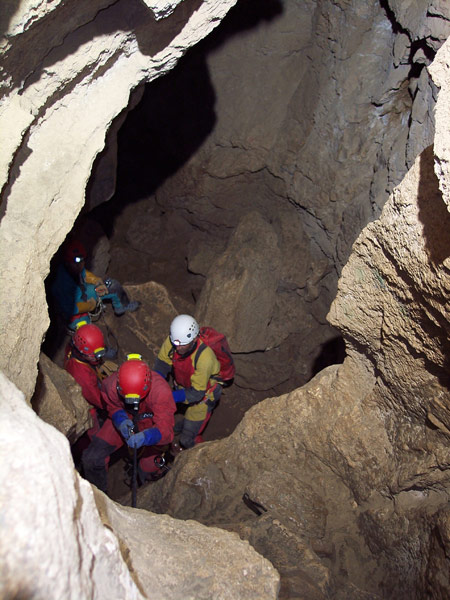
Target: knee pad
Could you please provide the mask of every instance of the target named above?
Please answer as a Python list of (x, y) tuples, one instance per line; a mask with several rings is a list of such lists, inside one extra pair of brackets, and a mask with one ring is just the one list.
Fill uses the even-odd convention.
[(185, 448), (192, 448), (195, 444), (195, 438), (198, 434), (202, 426), (204, 421), (191, 421), (184, 419), (183, 425), (183, 429), (181, 433), (179, 441), (181, 445)]
[(175, 422), (174, 429), (174, 434), (177, 435), (181, 433), (183, 429), (184, 420), (182, 419), (180, 420)]

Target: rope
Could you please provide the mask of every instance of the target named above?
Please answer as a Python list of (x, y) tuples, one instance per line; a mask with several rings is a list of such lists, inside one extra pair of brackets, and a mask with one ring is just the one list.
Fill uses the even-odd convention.
[[(108, 326), (104, 317), (104, 311), (105, 309), (103, 303), (100, 301), (99, 303), (101, 307), (99, 311), (99, 315), (97, 319), (101, 319), (105, 330), (105, 336), (106, 346), (109, 348), (114, 347), (118, 355), (119, 352), (119, 345), (118, 341), (116, 337), (112, 331)], [(110, 344), (110, 337), (114, 339), (115, 347)]]
[[(138, 449), (134, 446), (133, 457), (133, 461), (132, 484), (132, 500), (131, 505), (134, 509), (136, 506), (137, 498), (138, 476)], [(139, 432), (137, 407), (133, 412), (133, 433), (136, 434)]]
[(95, 311), (89, 312), (89, 314), (92, 322), (96, 322), (100, 319), (103, 314), (104, 310), (104, 306), (100, 299), (99, 299), (94, 310)]

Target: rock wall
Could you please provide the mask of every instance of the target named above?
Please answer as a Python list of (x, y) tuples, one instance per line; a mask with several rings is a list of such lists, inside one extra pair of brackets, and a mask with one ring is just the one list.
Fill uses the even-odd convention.
[[(185, 297), (195, 297), (195, 314), (201, 322), (210, 323), (227, 334), (241, 375), (238, 382), (246, 394), (260, 387), (275, 396), (309, 380), (323, 348), (339, 334), (325, 319), (336, 293), (338, 276), (362, 227), (378, 216), (390, 192), (400, 181), (419, 153), (433, 142), (436, 89), (426, 68), (450, 31), (449, 9), (444, 3), (416, 2), (408, 12), (396, 3), (373, 1), (318, 2), (248, 1), (235, 5), (219, 28), (181, 62), (171, 78), (145, 90), (142, 103), (124, 125), (122, 167), (117, 196), (118, 216), (114, 224), (113, 265), (119, 279), (129, 276), (130, 264), (137, 279), (144, 274), (178, 292), (184, 285)], [(150, 185), (135, 185), (143, 172)], [(198, 277), (186, 276), (186, 267)]]
[[(211, 589), (217, 598), (276, 598), (280, 578), (269, 562), (233, 535), (188, 523), (178, 526), (175, 521), (111, 507), (106, 497), (94, 499), (92, 487), (75, 472), (67, 438), (42, 421), (27, 404), (35, 388), (40, 345), (48, 324), (44, 285), (50, 260), (71, 227), (84, 202), (85, 189), (95, 157), (102, 148), (109, 125), (127, 105), (131, 89), (170, 70), (185, 51), (213, 29), (234, 2), (100, 1), (80, 2), (10, 2), (2, 8), (0, 130), (2, 134), (0, 164), (2, 197), (0, 235), (1, 289), (1, 368), (23, 393), (1, 372), (0, 377), (0, 505), (2, 517), (0, 528), (0, 597), (5, 598), (144, 598), (210, 598)], [(35, 409), (74, 439), (87, 416), (85, 405), (47, 414), (38, 389)], [(54, 380), (63, 377), (41, 356), (41, 380), (48, 391), (42, 399), (47, 402)], [(225, 569), (217, 569), (216, 557), (224, 554), (228, 559)], [(185, 558), (189, 554), (196, 578), (185, 567)], [(196, 553), (188, 550), (193, 542), (199, 547)]]
[(450, 103), (448, 84), (450, 44), (447, 40), (430, 69), (440, 89), (436, 111), (436, 156), (431, 146), (423, 151), (387, 202), (378, 220), (368, 225), (359, 236), (340, 278), (338, 292), (328, 318), (344, 335), (348, 355), (342, 366), (327, 367), (305, 386), (289, 394), (267, 400), (250, 409), (231, 437), (182, 453), (166, 478), (142, 492), (140, 506), (236, 531), (274, 563), (282, 578), (280, 597), (337, 598), (394, 598), (403, 599), (444, 598), (450, 594), (449, 535), (450, 466), (447, 454), (450, 437), (450, 379), (449, 374), (450, 306), (448, 301), (450, 281), (450, 213), (448, 209), (448, 160), (450, 155), (447, 116)]
[(2, 515), (0, 550), (0, 593), (3, 598), (54, 598), (121, 597), (139, 600), (145, 597), (139, 590), (121, 554), (117, 537), (102, 524), (96, 510), (91, 486), (75, 472), (68, 441), (51, 426), (43, 422), (25, 403), (23, 395), (1, 374), (1, 392), (0, 401), (1, 423), (0, 427), (1, 481), (0, 503)]
[[(446, 4), (421, 1), (412, 12), (377, 2), (291, 3), (274, 0), (262, 7), (250, 1), (232, 11), (219, 32), (203, 48), (203, 73), (210, 84), (204, 95), (214, 128), (195, 140), (199, 147), (178, 172), (159, 188), (155, 199), (169, 219), (147, 249), (156, 265), (172, 240), (187, 235), (192, 240), (186, 251), (189, 268), (207, 281), (198, 303), (197, 316), (224, 328), (215, 315), (225, 314), (223, 296), (212, 292), (219, 280), (231, 282), (233, 302), (226, 301), (236, 314), (246, 302), (248, 266), (233, 272), (221, 265), (238, 258), (228, 246), (233, 232), (245, 227), (248, 212), (255, 214), (255, 236), (264, 235), (258, 224), (271, 231), (272, 246), (263, 271), (253, 274), (253, 296), (267, 296), (260, 323), (267, 332), (263, 343), (253, 320), (243, 317), (224, 329), (238, 353), (267, 351), (266, 373), (278, 373), (281, 355), (295, 357), (290, 370), (263, 383), (267, 391), (290, 380), (295, 386), (309, 379), (321, 345), (335, 335), (325, 318), (336, 289), (337, 275), (359, 230), (378, 213), (387, 195), (420, 150), (432, 142), (435, 88), (425, 68), (449, 31)], [(69, 3), (22, 3), (15, 12), (10, 5), (3, 15), (1, 125), (3, 137), (1, 157), (2, 221), (0, 232), (2, 270), (2, 368), (30, 399), (36, 378), (39, 347), (48, 325), (46, 311), (33, 311), (34, 304), (45, 305), (43, 284), (50, 261), (83, 205), (91, 168), (97, 168), (87, 197), (92, 206), (111, 195), (114, 182), (110, 162), (97, 159), (107, 139), (114, 155), (114, 133), (124, 118), (123, 109), (139, 99), (138, 86), (170, 70), (187, 49), (211, 31), (234, 3), (164, 2), (148, 6), (140, 0), (111, 3), (101, 1), (78, 4), (75, 12)], [(173, 154), (183, 154), (195, 134), (197, 122), (192, 122), (181, 145), (169, 148)], [(134, 228), (126, 242), (132, 247), (146, 247)], [(155, 231), (155, 213), (148, 214), (146, 223)], [(183, 106), (182, 114), (188, 123), (190, 115)], [(313, 344), (298, 344), (303, 339), (315, 340)], [(130, 258), (138, 265), (138, 250)], [(244, 353), (241, 372), (249, 359)], [(248, 376), (247, 387), (256, 383)]]
[[(44, 598), (53, 600), (90, 598), (140, 600), (145, 598), (191, 600), (221, 598), (276, 599), (280, 577), (270, 563), (234, 534), (206, 527), (194, 522), (181, 523), (173, 519), (121, 507), (96, 490), (75, 471), (67, 439), (53, 427), (43, 422), (26, 403), (23, 394), (0, 374), (0, 506), (2, 517), (0, 527), (0, 598)], [(190, 561), (187, 569), (186, 555)]]
[(236, 0), (214, 1), (155, 2), (146, 4), (140, 0), (114, 2), (89, 0), (81, 2), (23, 2), (13, 10), (13, 3), (2, 16), (3, 38), (1, 47), (0, 130), (2, 134), (0, 165), (0, 187), (2, 195), (0, 234), (1, 288), (1, 368), (30, 400), (35, 384), (40, 344), (49, 324), (46, 306), (44, 280), (48, 273), (50, 260), (70, 230), (85, 201), (85, 190), (95, 158), (104, 146), (106, 133), (114, 120), (128, 104), (130, 92), (142, 82), (149, 81), (172, 69), (184, 52), (214, 29)]
[[(206, 209), (221, 211), (229, 235), (219, 236), (218, 252), (225, 267), (231, 250), (243, 247), (246, 219), (252, 218), (256, 251), (259, 231), (272, 243), (273, 264), (260, 266), (273, 288), (273, 270), (283, 267), (289, 293), (304, 288), (303, 269), (294, 260), (285, 266), (277, 251), (288, 253), (292, 239), (309, 238), (309, 267), (317, 276), (308, 289), (312, 299), (330, 295), (338, 273), (327, 274), (330, 263), (343, 264), (360, 226), (381, 212), (386, 192), (396, 184), (420, 150), (434, 141), (430, 108), (440, 86), (434, 150), (424, 150), (377, 220), (364, 231), (346, 268), (329, 318), (347, 340), (348, 356), (342, 367), (330, 367), (305, 387), (252, 409), (231, 438), (181, 454), (172, 472), (140, 497), (141, 506), (233, 530), (273, 562), (282, 574), (281, 596), (338, 597), (446, 597), (449, 593), (448, 435), (450, 430), (448, 384), (448, 247), (449, 161), (448, 122), (449, 47), (445, 44), (430, 68), (434, 84), (424, 68), (447, 34), (446, 3), (421, 2), (406, 12), (402, 4), (342, 2), (302, 3), (300, 16), (290, 3), (273, 2), (258, 28), (242, 36), (235, 49), (227, 45), (210, 54), (212, 78), (229, 83), (227, 66), (232, 58), (247, 83), (256, 81), (255, 65), (239, 59), (254, 52), (261, 74), (275, 82), (281, 105), (269, 119), (269, 137), (258, 128), (272, 102), (249, 84), (248, 98), (232, 89), (217, 101), (218, 128), (180, 175), (194, 226), (204, 197), (215, 197)], [(220, 546), (250, 568), (233, 565), (236, 589), (229, 582), (228, 569), (217, 574), (203, 553), (196, 554), (195, 572), (200, 582), (192, 597), (207, 597), (211, 584), (222, 597), (239, 597), (239, 585), (248, 598), (277, 596), (278, 576), (271, 566), (236, 536), (121, 509), (97, 495), (75, 474), (66, 439), (41, 421), (26, 404), (34, 391), (41, 340), (47, 328), (44, 287), (50, 260), (81, 209), (92, 166), (105, 141), (106, 131), (127, 105), (131, 90), (172, 68), (183, 53), (215, 27), (234, 2), (97, 2), (10, 2), (2, 13), (2, 82), (0, 103), (2, 216), (0, 227), (1, 317), (1, 366), (10, 381), (1, 376), (1, 505), (4, 518), (0, 546), (2, 596), (35, 593), (47, 598), (90, 596), (139, 598), (154, 593), (139, 560), (152, 553), (140, 537), (127, 536), (131, 522), (147, 531), (161, 527), (150, 543), (173, 536), (167, 566), (187, 555), (194, 534), (210, 556)], [(173, 177), (156, 196), (160, 206), (185, 207), (179, 185)], [(277, 37), (289, 40), (287, 57), (265, 39), (268, 23), (277, 23)], [(177, 578), (160, 579), (161, 588), (175, 584), (180, 598), (190, 574), (177, 572)], [(192, 253), (188, 259), (206, 277), (209, 253)], [(287, 313), (281, 303), (271, 331), (274, 340), (287, 333), (276, 328)], [(254, 292), (248, 266), (243, 266), (242, 290)], [(301, 215), (301, 226), (283, 215), (289, 204)], [(276, 222), (270, 222), (268, 206), (281, 197)], [(226, 101), (236, 94), (243, 112), (233, 111)], [(214, 299), (208, 295), (199, 305), (210, 311)], [(254, 349), (271, 345), (254, 336)], [(250, 314), (247, 326), (257, 329)], [(245, 213), (234, 208), (243, 202)], [(321, 318), (327, 301), (316, 314)]]

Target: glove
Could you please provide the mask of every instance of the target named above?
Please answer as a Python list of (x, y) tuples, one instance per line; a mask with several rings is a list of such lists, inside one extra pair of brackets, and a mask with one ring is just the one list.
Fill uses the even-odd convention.
[(152, 428), (146, 429), (136, 434), (132, 435), (127, 439), (127, 443), (130, 448), (139, 448), (144, 445), (149, 446), (157, 444), (161, 439), (161, 433), (156, 427)]
[(133, 422), (128, 417), (127, 413), (123, 410), (118, 410), (113, 414), (111, 418), (115, 426), (127, 442), (130, 437), (133, 427)]
[(175, 403), (185, 402), (186, 396), (185, 389), (181, 388), (182, 389), (179, 389), (172, 391), (173, 398)]
[(107, 294), (108, 294), (108, 290), (106, 286), (106, 285), (101, 282), (99, 283), (98, 283), (95, 289), (96, 292), (98, 296), (103, 296)]
[(129, 447), (137, 449), (143, 446), (145, 442), (145, 437), (144, 432), (139, 432), (136, 434), (132, 435), (126, 440)]
[(119, 430), (124, 439), (127, 441), (129, 440), (131, 433), (133, 429), (133, 422), (129, 419), (124, 420), (119, 426)]
[(82, 301), (76, 303), (77, 308), (79, 313), (91, 312), (95, 310), (97, 303), (96, 299), (94, 298), (89, 298), (88, 300)]

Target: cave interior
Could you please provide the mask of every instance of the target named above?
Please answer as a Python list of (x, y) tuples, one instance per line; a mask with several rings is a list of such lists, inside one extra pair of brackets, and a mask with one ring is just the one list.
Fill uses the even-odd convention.
[[(341, 127), (325, 127), (320, 137), (336, 160), (341, 179), (324, 168), (323, 147), (312, 137), (310, 157), (298, 182), (292, 172), (303, 169), (291, 157), (306, 141), (316, 115), (304, 89), (315, 85), (312, 75), (291, 92), (294, 103), (305, 102), (304, 122), (287, 102), (275, 136), (273, 122), (259, 123), (259, 129), (223, 135), (223, 129), (236, 120), (238, 129), (251, 120), (252, 107), (244, 106), (246, 94), (252, 96), (251, 64), (233, 77), (225, 94), (216, 83), (227, 81), (226, 68), (217, 58), (227, 44), (280, 19), (287, 4), (274, 0), (263, 3), (252, 0), (238, 3), (213, 33), (188, 51), (171, 72), (134, 90), (128, 107), (117, 119), (119, 128), (110, 130), (103, 153), (97, 157), (86, 192), (86, 203), (69, 235), (79, 237), (90, 251), (87, 266), (99, 275), (116, 278), (142, 302), (139, 311), (116, 320), (107, 306), (98, 323), (117, 352), (118, 365), (129, 352), (140, 352), (151, 366), (174, 312), (197, 315), (201, 324), (216, 325), (229, 337), (238, 372), (233, 385), (226, 390), (204, 434), (205, 442), (229, 437), (250, 408), (268, 398), (276, 398), (304, 386), (327, 367), (343, 363), (346, 353), (343, 337), (326, 319), (335, 296), (340, 275), (361, 230), (381, 214), (384, 202), (422, 149), (419, 130), (415, 142), (402, 138), (404, 123), (412, 124), (412, 106), (425, 65), (433, 59), (434, 51), (420, 39), (410, 44), (404, 57), (404, 80), (381, 100), (371, 97), (369, 115), (380, 129), (374, 132), (373, 148), (365, 140), (369, 119)], [(328, 567), (339, 563), (342, 572), (335, 575), (371, 591), (378, 586), (381, 596), (363, 592), (348, 597), (387, 598), (396, 585), (391, 579), (383, 591), (383, 563), (372, 584), (366, 584), (371, 574), (357, 572), (363, 558), (354, 559), (355, 568), (318, 545), (315, 550)], [(64, 351), (69, 338), (56, 313), (49, 290), (61, 255), (55, 254), (46, 284), (51, 323), (41, 350), (62, 367)], [(249, 273), (248, 296), (232, 302), (233, 322), (224, 320), (228, 301), (217, 283), (229, 277), (237, 296), (240, 272)], [(111, 498), (128, 504), (129, 490), (123, 483), (123, 450), (111, 464)], [(386, 36), (404, 35), (386, 1), (377, 3), (376, 17)], [(297, 582), (290, 563), (283, 572), (282, 560), (276, 565), (283, 577), (280, 598), (293, 598), (306, 581)], [(103, 161), (114, 164), (107, 177), (105, 198), (97, 200)], [(342, 102), (352, 103), (357, 95), (350, 77), (341, 87)], [(309, 63), (334, 47), (331, 37), (329, 47), (302, 48)], [(276, 109), (276, 93), (271, 97), (262, 83), (255, 96)], [(274, 156), (283, 149), (289, 158), (281, 168)], [(323, 186), (310, 182), (316, 163)], [(253, 134), (260, 142), (267, 136), (267, 147), (250, 146)], [(257, 503), (250, 501), (250, 510), (264, 517)], [(211, 61), (218, 66), (219, 76), (211, 72)], [(222, 266), (221, 277), (214, 279), (215, 269)], [(384, 511), (384, 497), (374, 509)], [(398, 163), (388, 163), (390, 151)], [(219, 112), (230, 105), (225, 119)], [(363, 172), (359, 181), (354, 178), (359, 168)], [(311, 587), (311, 598), (321, 597)], [(425, 56), (422, 61), (413, 61), (418, 54)], [(345, 514), (338, 527), (345, 528)], [(262, 45), (261, 55), (271, 50)], [(360, 95), (366, 97), (362, 80)], [(353, 178), (352, 185), (341, 182)], [(151, 281), (160, 287), (147, 287)]]

